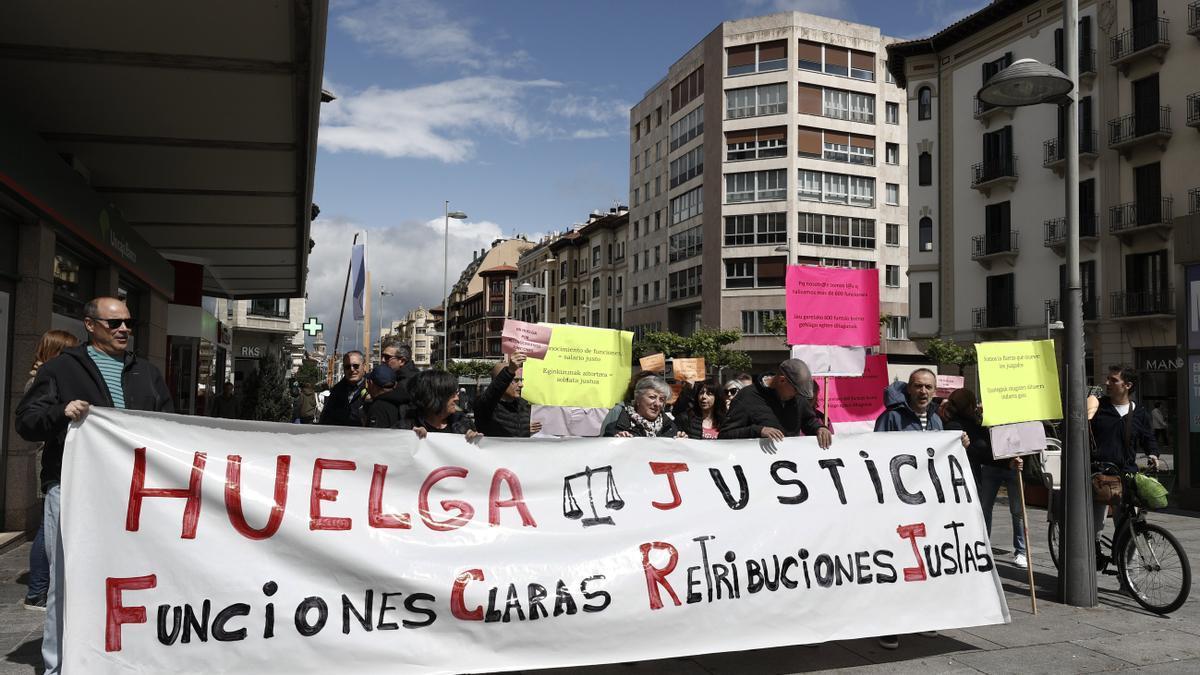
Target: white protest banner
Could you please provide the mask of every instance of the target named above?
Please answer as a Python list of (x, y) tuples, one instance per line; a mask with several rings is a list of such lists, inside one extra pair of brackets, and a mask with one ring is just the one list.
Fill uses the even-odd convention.
[(959, 433), (867, 433), (819, 452), (813, 438), (786, 439), (768, 456), (756, 441), (695, 441), (672, 439), (488, 439), (469, 445), (462, 436), (433, 434), (423, 441), (406, 431), (253, 423), (95, 408), (67, 434), (62, 495), (65, 571), (65, 671), (79, 673), (138, 672), (466, 672), (515, 670), (641, 660), (1006, 622), (1010, 619)]

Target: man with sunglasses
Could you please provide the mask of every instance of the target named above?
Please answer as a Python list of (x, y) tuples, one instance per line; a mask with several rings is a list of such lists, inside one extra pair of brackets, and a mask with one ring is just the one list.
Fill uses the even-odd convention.
[[(377, 397), (397, 406), (403, 406), (411, 403), (411, 396), (409, 390), (409, 385), (419, 370), (412, 361), (411, 350), (408, 346), (395, 341), (385, 342), (381, 351), (382, 365), (386, 365), (393, 370), (395, 377), (395, 386)], [(378, 398), (372, 393), (372, 399)]]
[(319, 422), (326, 425), (361, 427), (364, 423), (362, 411), (365, 400), (365, 361), (363, 353), (359, 351), (350, 351), (342, 358), (343, 376), (329, 391)]
[(124, 302), (113, 297), (98, 297), (84, 306), (84, 327), (89, 336), (89, 343), (64, 349), (60, 356), (42, 365), (16, 411), (16, 430), (26, 440), (43, 443), (42, 478), (45, 493), (44, 530), (51, 572), (42, 650), (46, 673), (58, 673), (60, 669), (63, 608), (63, 569), (61, 564), (63, 548), (60, 526), (60, 480), (65, 437), (70, 422), (84, 418), (91, 406), (173, 412), (169, 391), (159, 369), (128, 350), (136, 324)]

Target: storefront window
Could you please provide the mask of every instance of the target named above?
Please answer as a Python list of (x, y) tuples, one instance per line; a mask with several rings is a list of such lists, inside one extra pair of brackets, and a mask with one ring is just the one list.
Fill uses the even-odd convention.
[(84, 304), (94, 296), (95, 280), (95, 268), (80, 256), (61, 246), (55, 248), (53, 312), (72, 318), (81, 318)]

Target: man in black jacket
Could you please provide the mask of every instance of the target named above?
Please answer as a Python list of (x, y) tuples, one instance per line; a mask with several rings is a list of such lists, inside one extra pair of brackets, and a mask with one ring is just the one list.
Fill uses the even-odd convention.
[(832, 441), (832, 434), (814, 411), (810, 401), (813, 394), (811, 373), (805, 363), (798, 359), (788, 359), (779, 365), (779, 371), (768, 387), (757, 380), (741, 390), (733, 400), (729, 411), (719, 433), (720, 439), (751, 438), (766, 438), (777, 442), (788, 436), (798, 436), (802, 432), (808, 436), (816, 436), (820, 448), (828, 448)]
[(368, 394), (371, 400), (365, 404), (363, 410), (364, 426), (376, 428), (398, 428), (401, 414), (402, 406), (388, 396), (394, 392), (396, 384), (396, 373), (388, 366), (384, 364), (376, 365), (365, 379)]
[(390, 367), (395, 372), (395, 385), (390, 390), (383, 393), (380, 398), (398, 406), (408, 405), (412, 399), (409, 387), (412, 380), (420, 371), (411, 360), (411, 348), (397, 342), (387, 342), (381, 351), (382, 363)]
[(531, 405), (521, 398), (523, 385), (522, 367), (527, 357), (524, 353), (517, 352), (508, 356), (506, 362), (499, 363), (493, 370), (491, 383), (476, 399), (474, 405), (475, 425), (477, 430), (487, 436), (502, 437), (528, 437), (541, 430), (541, 423), (530, 421)]
[(173, 412), (168, 388), (158, 369), (127, 350), (135, 323), (124, 302), (116, 298), (100, 297), (90, 301), (84, 308), (84, 326), (90, 337), (89, 344), (64, 349), (60, 356), (42, 365), (16, 410), (16, 429), (25, 440), (43, 443), (42, 480), (46, 496), (44, 510), (44, 532), (51, 569), (42, 651), (46, 673), (59, 673), (61, 665), (62, 609), (64, 605), (62, 567), (63, 545), (60, 526), (60, 481), (65, 438), (70, 422), (82, 419), (92, 406)]
[(320, 419), (320, 424), (358, 427), (363, 425), (362, 410), (365, 392), (364, 377), (364, 355), (358, 351), (350, 351), (343, 358), (343, 377), (329, 390)]

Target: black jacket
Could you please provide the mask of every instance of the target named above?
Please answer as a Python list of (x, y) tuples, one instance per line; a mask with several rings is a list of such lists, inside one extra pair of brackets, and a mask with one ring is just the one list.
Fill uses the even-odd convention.
[(779, 429), (787, 436), (798, 436), (802, 432), (808, 436), (815, 436), (819, 429), (825, 426), (808, 400), (799, 395), (790, 401), (782, 401), (774, 390), (755, 379), (752, 385), (742, 388), (734, 398), (719, 433), (720, 439), (759, 438), (764, 427), (773, 427)]
[[(646, 429), (640, 425), (634, 424), (630, 416), (628, 406), (623, 405), (616, 420), (608, 424), (604, 429), (602, 435), (606, 437), (612, 437), (623, 431), (629, 432), (636, 437), (648, 437), (649, 435)], [(662, 427), (657, 434), (658, 437), (674, 437), (678, 430), (673, 421), (665, 413), (661, 413), (663, 421)]]
[(677, 430), (687, 433), (688, 437), (692, 439), (703, 439), (703, 418), (691, 414), (690, 410), (681, 408), (674, 416), (674, 424)]
[(992, 466), (996, 468), (1005, 469), (1010, 468), (1011, 458), (997, 460), (993, 459), (989, 430), (974, 420), (962, 420), (956, 417), (949, 417), (943, 425), (943, 430), (967, 432), (970, 443), (967, 452), (969, 461), (976, 466)]
[[(16, 430), (25, 440), (44, 443), (41, 478), (44, 486), (60, 480), (64, 443), (69, 421), (64, 412), (67, 402), (82, 400), (96, 406), (114, 407), (112, 397), (97, 366), (88, 354), (86, 344), (64, 349), (59, 356), (43, 364), (16, 409)], [(134, 410), (174, 412), (167, 385), (157, 367), (132, 353), (126, 353), (122, 380), (125, 408)]]
[(1129, 444), (1125, 438), (1126, 418), (1120, 415), (1108, 396), (1100, 398), (1098, 410), (1090, 423), (1092, 442), (1092, 456), (1095, 461), (1111, 462), (1128, 472), (1136, 472), (1135, 456), (1138, 450), (1150, 455), (1159, 456), (1159, 450), (1152, 429), (1150, 410), (1143, 406), (1135, 403), (1133, 410), (1127, 415), (1132, 415), (1129, 426)]
[[(344, 377), (330, 389), (319, 421), (319, 424), (358, 427), (363, 425), (363, 416), (362, 411), (364, 403), (365, 385), (361, 380), (356, 385)], [(355, 394), (351, 400), (351, 393)]]
[(440, 429), (435, 428), (424, 421), (423, 416), (411, 406), (403, 406), (400, 410), (400, 417), (397, 428), (404, 429), (411, 429), (415, 427), (425, 428), (430, 433), (446, 433), (464, 435), (469, 431), (474, 431), (475, 427), (468, 415), (462, 412), (455, 412), (448, 418), (446, 426)]
[(392, 392), (387, 392), (387, 394), (374, 399), (363, 406), (363, 426), (377, 428), (399, 428), (401, 417), (404, 407), (388, 397)]
[(477, 397), (474, 403), (474, 415), (476, 428), (485, 435), (497, 437), (530, 437), (530, 417), (531, 405), (523, 399), (503, 400), (505, 392), (516, 376), (505, 367), (491, 382), (484, 392)]

